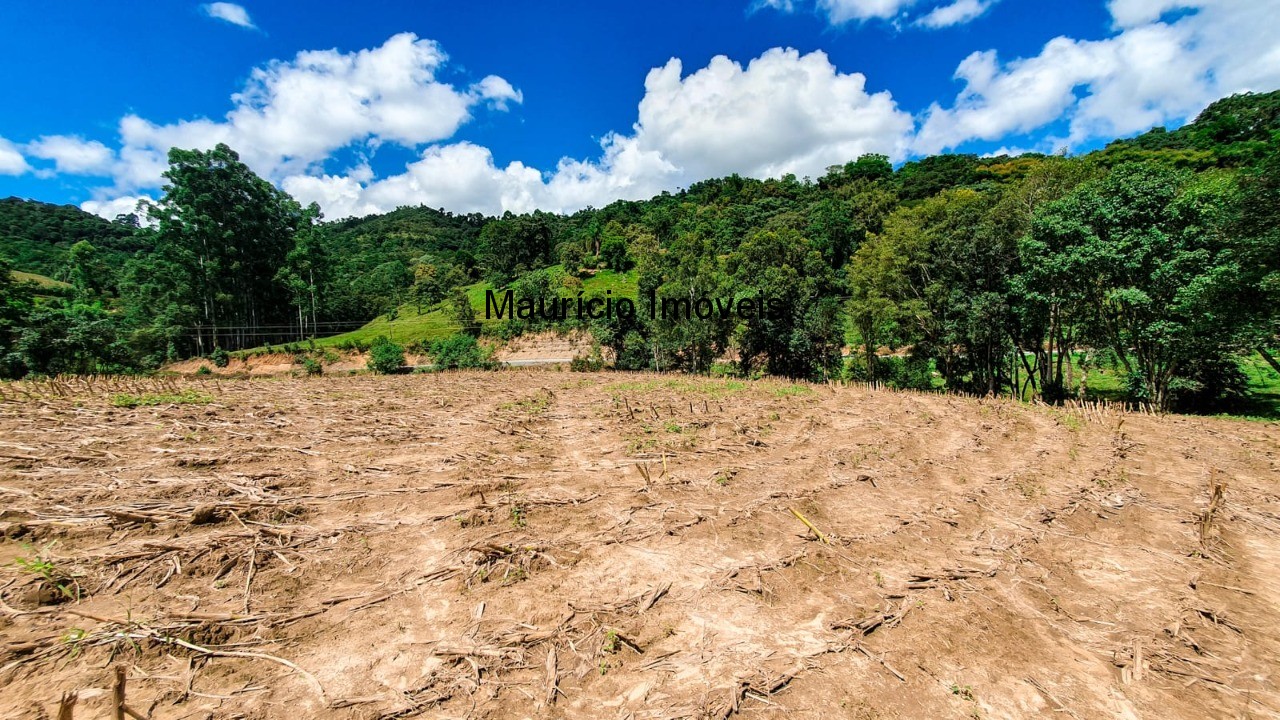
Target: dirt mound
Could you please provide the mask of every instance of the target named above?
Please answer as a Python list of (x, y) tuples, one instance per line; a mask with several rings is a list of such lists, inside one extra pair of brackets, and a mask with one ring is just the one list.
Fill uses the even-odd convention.
[(592, 353), (593, 339), (589, 333), (575, 332), (564, 334), (549, 333), (534, 333), (518, 336), (498, 346), (494, 359), (505, 362), (547, 362), (552, 361), (567, 362), (576, 357), (587, 357)]
[(650, 375), (503, 372), (212, 381), (141, 395), (136, 407), (120, 407), (115, 386), (81, 382), (0, 387), (0, 645), (0, 716), (53, 717), (62, 692), (78, 692), (77, 717), (109, 717), (115, 665), (127, 668), (128, 704), (151, 717), (355, 718), (462, 717), (1138, 718), (1269, 717), (1280, 715), (1280, 606), (1279, 426), (1231, 420), (1152, 416), (769, 381), (749, 383)]

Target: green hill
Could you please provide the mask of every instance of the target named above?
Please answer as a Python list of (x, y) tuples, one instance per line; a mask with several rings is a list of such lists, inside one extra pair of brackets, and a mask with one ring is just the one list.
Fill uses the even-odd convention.
[(133, 235), (136, 227), (128, 221), (111, 222), (71, 205), (59, 205), (11, 197), (0, 200), (0, 256), (9, 260), (13, 267), (19, 270), (55, 278), (63, 271), (68, 251), (78, 241), (88, 241), (100, 251), (103, 261), (111, 267), (120, 267), (127, 258), (145, 246)]
[(1165, 158), (1176, 157), (1182, 165), (1196, 169), (1214, 166), (1239, 167), (1255, 162), (1263, 156), (1273, 135), (1280, 131), (1280, 90), (1267, 93), (1244, 93), (1224, 98), (1212, 103), (1191, 122), (1175, 130), (1158, 127), (1133, 138), (1112, 141), (1099, 155), (1111, 163), (1146, 159), (1156, 152)]
[[(357, 330), (317, 340), (316, 345), (324, 347), (355, 345), (363, 346), (384, 335), (401, 344), (426, 343), (457, 333), (460, 328), (449, 316), (447, 302), (419, 311), (413, 303), (407, 303), (399, 307), (395, 313), (380, 316)], [(583, 280), (581, 289), (587, 296), (602, 295), (611, 290), (613, 297), (636, 297), (636, 272), (618, 273), (602, 270)], [(491, 283), (482, 282), (467, 286), (466, 291), (482, 327), (499, 324), (497, 319), (485, 319), (485, 307), (486, 291), (494, 289)], [(562, 296), (576, 296), (577, 289), (564, 288)], [(559, 271), (560, 266), (552, 266), (551, 272)]]

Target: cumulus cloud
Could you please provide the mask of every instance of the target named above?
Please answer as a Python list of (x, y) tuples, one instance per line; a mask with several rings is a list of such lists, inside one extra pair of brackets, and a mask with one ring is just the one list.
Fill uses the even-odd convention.
[(23, 155), (13, 143), (0, 136), (0, 175), (22, 175), (31, 169)]
[(914, 4), (916, 0), (817, 0), (817, 4), (820, 10), (826, 14), (832, 24), (837, 24), (852, 21), (863, 21), (873, 19), (891, 19), (897, 16), (904, 10)]
[[(950, 104), (935, 103), (914, 119), (886, 92), (868, 92), (863, 74), (840, 72), (823, 53), (774, 48), (743, 64), (720, 55), (690, 72), (675, 58), (649, 71), (631, 128), (605, 135), (594, 158), (564, 158), (552, 168), (535, 168), (517, 160), (500, 165), (486, 147), (452, 139), (480, 105), (501, 109), (524, 100), (519, 90), (495, 75), (468, 86), (455, 86), (436, 79), (447, 58), (437, 44), (405, 33), (379, 47), (357, 52), (313, 51), (257, 69), (222, 120), (194, 119), (161, 125), (133, 115), (120, 121), (121, 146), (111, 167), (117, 196), (158, 187), (169, 147), (208, 147), (223, 141), (237, 149), (249, 165), (304, 202), (317, 201), (331, 218), (386, 211), (401, 205), (425, 204), (461, 212), (571, 211), (620, 199), (640, 199), (710, 177), (737, 173), (755, 177), (820, 176), (827, 167), (874, 151), (896, 160), (948, 150), (977, 139), (1050, 150), (1187, 119), (1217, 97), (1244, 90), (1269, 90), (1280, 85), (1280, 45), (1267, 32), (1280, 0), (1111, 0), (1114, 33), (1098, 41), (1056, 37), (1031, 57), (1003, 59), (993, 50), (971, 53), (954, 72), (963, 89)], [(377, 178), (365, 160), (342, 172), (326, 167), (336, 150), (371, 148), (390, 142), (414, 149), (418, 155), (399, 172)], [(928, 23), (959, 23), (990, 4), (990, 0), (951, 0)], [(1018, 137), (1062, 123), (1064, 137)], [(860, 5), (863, 12), (889, 13), (890, 1)], [(23, 172), (27, 163), (18, 153), (8, 172)], [(0, 142), (0, 173), (5, 169), (4, 145)], [(786, 0), (761, 0), (771, 6), (786, 6)]]
[(502, 77), (489, 76), (469, 87), (456, 87), (435, 77), (448, 58), (436, 43), (402, 32), (376, 48), (347, 53), (330, 50), (301, 52), (291, 61), (275, 61), (253, 71), (243, 91), (232, 96), (233, 108), (222, 120), (196, 119), (161, 125), (131, 114), (121, 120), (119, 131), (123, 143), (114, 175), (119, 192), (158, 186), (171, 147), (208, 149), (221, 142), (235, 148), (253, 169), (274, 180), (303, 172), (354, 142), (396, 143), (410, 148), (450, 138), (470, 117), (476, 105), (487, 104), (499, 110), (522, 101), (522, 94)]
[(225, 2), (215, 2), (200, 6), (202, 10), (210, 17), (217, 19), (248, 29), (257, 29), (245, 8), (237, 4)]
[(60, 173), (99, 175), (108, 173), (112, 166), (114, 154), (107, 146), (98, 141), (87, 141), (79, 137), (62, 135), (44, 136), (28, 144), (25, 148), (28, 156), (54, 161), (56, 171)]
[[(1093, 138), (1130, 134), (1188, 118), (1216, 98), (1242, 91), (1265, 91), (1280, 86), (1280, 46), (1271, 30), (1280, 0), (1243, 3), (1232, 0), (1113, 0), (1109, 5), (1118, 33), (1104, 40), (1088, 41), (1059, 37), (1048, 42), (1037, 56), (1001, 62), (994, 50), (974, 53), (961, 62), (954, 76), (965, 85), (949, 109), (936, 103), (928, 109), (912, 150), (922, 154), (935, 153), (974, 139), (993, 140), (1038, 129), (1065, 118), (1069, 129), (1062, 141), (1072, 146)], [(1164, 19), (1167, 12), (1183, 10), (1172, 20)]]
[(957, 0), (951, 4), (936, 7), (926, 14), (918, 18), (915, 23), (926, 28), (937, 29), (968, 23), (982, 16), (994, 5), (995, 0)]
[(152, 197), (146, 194), (134, 196), (124, 196), (108, 199), (91, 200), (81, 203), (80, 208), (85, 211), (99, 216), (112, 221), (119, 215), (138, 214), (141, 220), (145, 220), (137, 208), (142, 201), (155, 202)]
[(871, 152), (881, 152), (901, 159), (912, 124), (910, 116), (898, 109), (889, 92), (867, 93), (865, 77), (859, 73), (841, 74), (821, 51), (803, 55), (792, 49), (773, 48), (744, 67), (724, 56), (714, 57), (707, 66), (682, 78), (682, 64), (677, 58), (649, 72), (645, 82), (645, 97), (640, 101), (636, 137), (641, 150), (655, 150), (686, 173), (698, 178), (735, 172), (760, 177), (785, 174), (820, 174), (828, 165)]
[(797, 50), (774, 48), (744, 66), (723, 56), (714, 57), (707, 66), (686, 76), (678, 58), (650, 71), (631, 134), (611, 133), (602, 140), (600, 157), (593, 160), (562, 159), (554, 170), (545, 173), (516, 161), (499, 168), (488, 149), (467, 143), (429, 147), (404, 173), (366, 183), (349, 176), (301, 175), (285, 178), (283, 187), (301, 200), (319, 202), (330, 217), (366, 214), (416, 202), (463, 212), (520, 212), (536, 209), (570, 211), (619, 199), (640, 199), (702, 179), (734, 173), (755, 177), (777, 177), (787, 173), (818, 176), (828, 167), (874, 151), (902, 160), (913, 125), (910, 115), (900, 110), (887, 92), (867, 93), (864, 75), (840, 73), (820, 51), (801, 56)]

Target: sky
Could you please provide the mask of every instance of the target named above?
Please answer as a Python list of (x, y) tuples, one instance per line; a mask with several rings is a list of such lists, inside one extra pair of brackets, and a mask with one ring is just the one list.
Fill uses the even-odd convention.
[(66, 1), (0, 4), (0, 195), (74, 204), (110, 219), (162, 194), (167, 150), (228, 144), (259, 174), (334, 219), (422, 204), (455, 212), (568, 212), (621, 199), (642, 199), (720, 175), (821, 177), (827, 167), (870, 153), (886, 154), (896, 163), (942, 152), (1082, 152), (1159, 125), (1178, 127), (1220, 96), (1280, 89), (1280, 0), (656, 0), (645, 3), (553, 2), (336, 1), (211, 3), (164, 0), (115, 3)]

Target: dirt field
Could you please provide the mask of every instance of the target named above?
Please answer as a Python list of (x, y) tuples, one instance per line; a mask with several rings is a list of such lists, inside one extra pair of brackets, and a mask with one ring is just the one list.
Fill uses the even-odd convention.
[(87, 383), (0, 388), (0, 598), (0, 717), (54, 717), (63, 692), (77, 691), (76, 718), (111, 718), (114, 668), (127, 670), (127, 704), (152, 718), (1020, 718), (1259, 718), (1280, 716), (1280, 426), (1229, 420), (1144, 416), (850, 388), (644, 375), (509, 371), (415, 376)]

